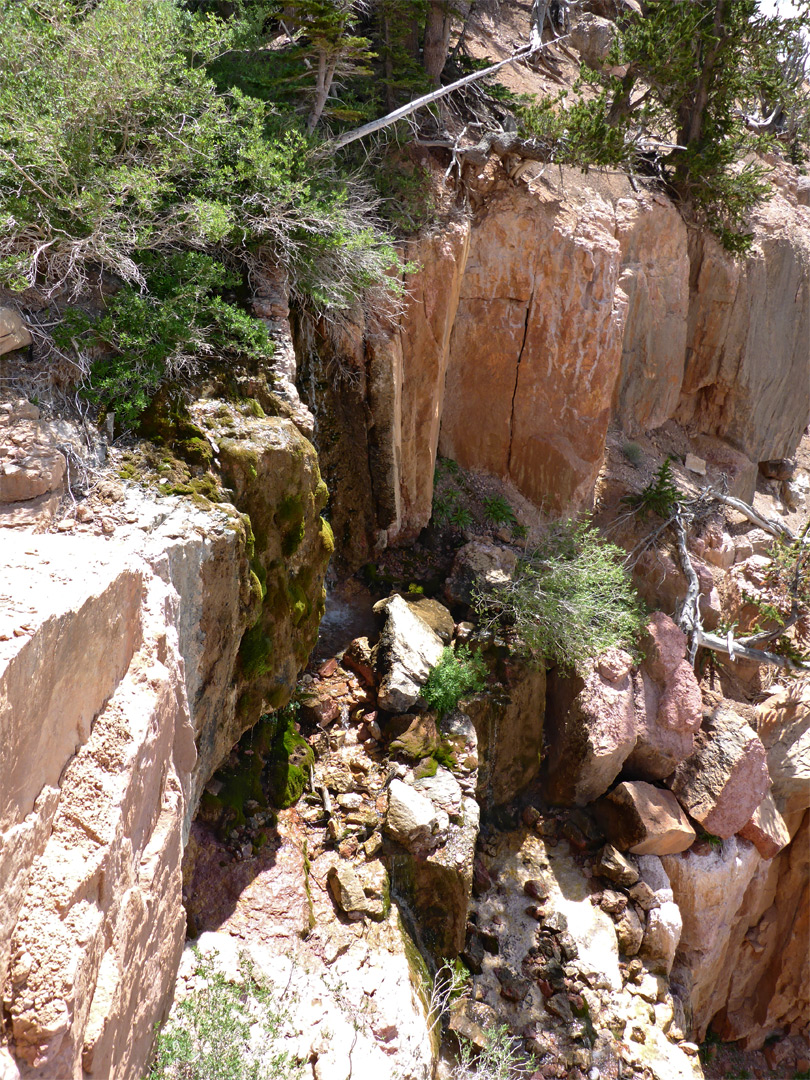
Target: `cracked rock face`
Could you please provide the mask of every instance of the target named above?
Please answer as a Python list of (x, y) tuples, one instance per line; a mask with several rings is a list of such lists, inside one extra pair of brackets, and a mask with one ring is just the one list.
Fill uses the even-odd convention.
[[(140, 557), (102, 541), (28, 536), (20, 546), (17, 579), (30, 585), (36, 574), (51, 586), (25, 634), (0, 645), (6, 710), (0, 826), (2, 833), (3, 948), (0, 971), (11, 1027), (11, 1046), (23, 1076), (74, 1076), (84, 1071), (109, 1078), (138, 1074), (151, 1048), (154, 1026), (169, 992), (185, 934), (185, 917), (179, 900), (183, 821), (196, 754), (177, 630), (179, 595)], [(34, 542), (38, 565), (31, 565)]]

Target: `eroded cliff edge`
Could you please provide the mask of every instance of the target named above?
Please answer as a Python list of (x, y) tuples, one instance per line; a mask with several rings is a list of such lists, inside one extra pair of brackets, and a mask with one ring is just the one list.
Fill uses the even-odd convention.
[[(404, 314), (395, 322), (364, 326), (360, 318), (335, 338), (305, 323), (298, 336), (299, 359), (310, 376), (302, 385), (319, 423), (322, 469), (336, 491), (331, 515), (344, 565), (357, 567), (379, 544), (415, 536), (430, 518), (436, 452), (510, 481), (525, 497), (553, 512), (571, 512), (591, 504), (612, 421), (630, 437), (675, 419), (693, 435), (714, 437), (754, 463), (791, 454), (810, 417), (810, 207), (798, 202), (796, 172), (780, 165), (773, 197), (755, 216), (753, 249), (745, 259), (735, 259), (709, 234), (688, 230), (673, 204), (663, 195), (633, 190), (625, 177), (587, 176), (557, 167), (513, 182), (496, 158), (468, 180), (474, 212), (406, 245), (403, 257), (416, 269), (408, 277)], [(341, 506), (342, 477), (368, 475), (370, 479), (345, 499)], [(353, 419), (350, 434), (338, 422), (338, 412)], [(333, 384), (340, 384), (339, 411)]]
[[(180, 877), (183, 834), (205, 782), (247, 725), (285, 702), (315, 640), (331, 536), (319, 517), (325, 498), (314, 450), (289, 418), (267, 416), (255, 397), (237, 406), (213, 396), (191, 409), (228, 499), (194, 506), (185, 495), (143, 494), (134, 485), (86, 518), (55, 513), (65, 488), (64, 432), (50, 429), (28, 405), (5, 411), (11, 469), (4, 468), (9, 559), (9, 622), (0, 644), (7, 665), (3, 704), (3, 881), (5, 889), (0, 970), (13, 1064), (6, 1049), (0, 1059), (10, 1075), (138, 1075), (170, 995), (185, 929)], [(296, 331), (300, 382), (316, 417), (314, 439), (333, 488), (332, 518), (343, 567), (357, 567), (377, 547), (414, 536), (429, 520), (436, 453), (509, 480), (530, 500), (558, 513), (590, 503), (613, 420), (629, 435), (675, 420), (694, 438), (717, 439), (748, 460), (747, 483), (753, 483), (755, 461), (791, 453), (810, 415), (810, 209), (797, 203), (789, 176), (758, 219), (754, 253), (737, 264), (705, 236), (690, 236), (673, 206), (661, 197), (565, 176), (561, 185), (541, 177), (515, 184), (494, 163), (479, 177), (477, 213), (408, 244), (407, 258), (422, 268), (409, 279), (406, 309), (398, 326), (350, 324), (328, 337), (301, 321)], [(784, 857), (764, 870), (752, 855), (741, 887), (753, 926), (767, 922), (767, 978), (777, 986), (775, 1015), (790, 1020), (795, 987), (780, 990), (779, 919), (772, 902), (781, 883), (800, 879), (803, 866)], [(727, 1031), (739, 1035), (749, 1007), (767, 1024), (770, 1006), (757, 998), (758, 965), (727, 1007)], [(723, 1004), (718, 982), (694, 988), (706, 1018)], [(37, 501), (52, 499), (51, 534), (35, 534)], [(717, 966), (760, 943), (727, 940)], [(54, 467), (28, 470), (41, 481), (25, 489), (27, 462), (36, 458)], [(695, 919), (695, 955), (703, 955)]]
[[(7, 404), (0, 419), (5, 477), (14, 480), (13, 499), (5, 500), (3, 623), (0, 627), (3, 803), (0, 854), (2, 890), (0, 970), (9, 1049), (0, 1050), (5, 1075), (133, 1077), (142, 1071), (171, 995), (186, 931), (181, 884), (181, 855), (203, 786), (239, 737), (262, 713), (286, 704), (315, 640), (324, 600), (323, 581), (331, 549), (330, 530), (320, 517), (326, 496), (313, 448), (288, 419), (266, 417), (253, 400), (240, 406), (210, 397), (195, 405), (196, 436), (208, 441), (206, 461), (221, 485), (206, 488), (210, 497), (166, 494), (109, 475), (82, 501), (83, 513), (62, 520), (61, 532), (29, 531), (51, 527), (49, 517), (30, 514), (44, 484), (57, 503), (65, 491), (65, 469), (42, 469), (73, 434), (72, 464), (89, 452), (66, 424), (55, 430), (30, 403)], [(177, 464), (168, 446), (161, 452), (166, 471)], [(119, 471), (132, 476), (132, 462)]]

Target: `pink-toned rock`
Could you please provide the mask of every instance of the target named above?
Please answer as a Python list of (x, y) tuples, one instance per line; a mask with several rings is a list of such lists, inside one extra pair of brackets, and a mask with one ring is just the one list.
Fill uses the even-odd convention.
[(770, 792), (755, 811), (751, 819), (738, 833), (741, 837), (752, 842), (763, 859), (771, 859), (790, 843), (790, 835), (784, 821), (775, 804)]
[(677, 765), (691, 754), (694, 746), (694, 737), (702, 721), (702, 701), (700, 689), (691, 666), (685, 659), (687, 644), (686, 637), (669, 616), (655, 611), (648, 623), (644, 639), (645, 658), (640, 671), (635, 677), (635, 702), (637, 721), (637, 739), (635, 747), (626, 764), (627, 774), (646, 780), (663, 779), (671, 774)]
[(662, 424), (672, 415), (677, 406), (684, 371), (689, 301), (689, 258), (686, 228), (676, 209), (667, 199), (654, 195), (641, 198), (620, 198), (616, 204), (616, 224), (622, 262), (619, 286), (628, 297), (628, 309), (622, 344), (621, 372), (616, 391), (615, 414), (624, 431), (633, 436)]
[(617, 648), (610, 648), (597, 659), (597, 666), (599, 673), (604, 680), (610, 683), (618, 683), (626, 677), (632, 668), (632, 657), (627, 653)]
[(705, 547), (704, 556), (707, 562), (722, 569), (728, 569), (734, 564), (736, 553), (735, 543), (728, 533), (724, 532)]
[(702, 717), (702, 697), (693, 669), (687, 661), (682, 661), (665, 687), (660, 700), (657, 721), (660, 728), (679, 733), (685, 732), (694, 733), (699, 729)]
[(672, 678), (686, 656), (687, 646), (686, 636), (670, 617), (661, 611), (656, 611), (650, 616), (643, 636), (642, 647), (645, 657), (643, 665), (655, 681), (663, 686)]
[(744, 827), (764, 798), (770, 785), (765, 749), (755, 732), (730, 708), (725, 707), (717, 710), (698, 735), (693, 754), (679, 766), (670, 782), (671, 789), (682, 805), (709, 833), (722, 837), (730, 837)]
[(487, 210), (474, 227), (451, 340), (439, 450), (464, 465), (511, 479), (526, 497), (559, 508), (582, 504), (592, 492), (601, 461), (614, 387), (619, 372), (622, 332), (628, 302), (618, 286), (621, 250), (615, 238), (612, 206), (594, 193), (577, 206), (561, 204), (556, 194), (542, 181), (530, 189), (510, 186), (489, 199)]
[(694, 748), (695, 734), (700, 728), (702, 717), (702, 701), (700, 689), (691, 666), (683, 660), (663, 689), (652, 680), (644, 669), (635, 678), (636, 699), (637, 737), (635, 748), (627, 760), (626, 767), (628, 773), (646, 780), (664, 779), (672, 774), (678, 764), (690, 756)]
[(810, 691), (806, 685), (797, 684), (788, 688), (780, 687), (757, 709), (757, 729), (766, 751), (774, 801), (792, 836), (796, 831), (805, 812), (810, 806)]
[[(0, 526), (17, 528), (44, 522), (52, 517), (56, 509), (54, 497), (63, 494), (66, 474), (66, 458), (57, 445), (58, 439), (51, 427), (39, 422), (39, 408), (22, 399), (0, 415)], [(2, 328), (2, 309), (0, 309), (0, 331)]]
[(622, 782), (611, 792), (595, 804), (597, 818), (610, 842), (621, 851), (639, 854), (665, 855), (683, 851), (690, 847), (695, 838), (695, 833), (673, 795), (669, 792), (642, 781)]
[(461, 286), (470, 248), (470, 225), (466, 222), (452, 223), (440, 233), (433, 233), (409, 243), (405, 258), (421, 268), (409, 281), (405, 309), (394, 357), (397, 382), (387, 404), (399, 430), (392, 453), (392, 464), (400, 469), (399, 489), (400, 500), (398, 530), (402, 535), (416, 535), (429, 519), (432, 511), (432, 480), (442, 418), (451, 334), (457, 315)]
[[(545, 793), (549, 801), (565, 805), (584, 805), (602, 795), (616, 778), (636, 742), (636, 725), (632, 682), (629, 675), (633, 659), (627, 654), (617, 649), (610, 651), (587, 678), (567, 709), (556, 709), (548, 719), (550, 750), (546, 765)], [(603, 668), (612, 678), (605, 678)]]

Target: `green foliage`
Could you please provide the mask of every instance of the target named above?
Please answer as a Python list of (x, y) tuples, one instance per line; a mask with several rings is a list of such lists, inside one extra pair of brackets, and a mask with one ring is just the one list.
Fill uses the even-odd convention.
[(381, 107), (386, 111), (392, 111), (396, 105), (426, 92), (430, 87), (419, 58), (417, 44), (418, 36), (413, 30), (424, 22), (428, 6), (427, 0), (377, 0), (373, 9), (373, 23), (370, 31), (376, 56), (375, 71), (375, 81), (382, 94)]
[[(264, 357), (270, 347), (262, 327), (244, 314), (236, 301), (246, 277), (267, 262), (288, 275), (293, 294), (319, 311), (349, 308), (366, 289), (398, 290), (397, 278), (386, 273), (397, 257), (375, 222), (373, 193), (330, 160), (312, 160), (320, 145), (292, 117), (279, 115), (270, 103), (210, 77), (207, 65), (250, 38), (246, 18), (223, 19), (169, 0), (101, 0), (92, 4), (63, 0), (22, 0), (0, 6), (0, 38), (3, 42), (3, 78), (0, 84), (0, 286), (60, 300), (96, 295), (102, 274), (125, 285), (106, 300), (106, 313), (92, 325), (79, 311), (68, 317), (61, 348), (74, 351), (90, 385), (90, 395), (103, 409), (115, 401), (130, 422), (167, 371), (210, 355)], [(103, 351), (90, 371), (84, 348), (100, 344)]]
[(637, 513), (644, 518), (650, 511), (665, 519), (671, 517), (683, 496), (672, 476), (670, 457), (667, 457), (657, 471), (653, 480), (639, 493), (625, 496), (622, 501), (628, 504)]
[(479, 586), (474, 591), (474, 605), (480, 614), (512, 626), (519, 640), (536, 655), (554, 661), (563, 669), (585, 670), (589, 662), (613, 645), (634, 651), (643, 620), (643, 613), (635, 591), (623, 567), (624, 551), (602, 539), (597, 530), (588, 523), (561, 521), (552, 526), (543, 544), (533, 553), (521, 561), (511, 581), (486, 591)]
[(457, 529), (461, 531), (470, 527), (473, 523), (473, 517), (471, 511), (465, 506), (457, 505), (450, 510), (448, 521)]
[(722, 847), (723, 843), (723, 839), (702, 829), (698, 833), (698, 840), (708, 843), (713, 849), (718, 849)]
[(165, 376), (179, 372), (197, 358), (214, 354), (220, 359), (244, 360), (268, 358), (273, 350), (265, 325), (222, 297), (224, 292), (242, 285), (239, 276), (227, 270), (221, 262), (199, 252), (190, 251), (178, 253), (146, 252), (138, 261), (146, 283), (144, 291), (126, 284), (106, 301), (106, 312), (95, 319), (78, 307), (66, 308), (53, 339), (64, 349), (77, 342), (100, 356), (91, 363), (89, 383), (83, 388), (84, 396), (104, 411), (114, 410), (120, 427), (131, 427), (145, 407)]
[(402, 159), (401, 155), (387, 154), (379, 162), (374, 173), (374, 184), (382, 200), (380, 211), (387, 221), (398, 231), (406, 234), (415, 232), (435, 221), (436, 209), (428, 171), (423, 166), (414, 164)]
[(239, 984), (229, 981), (213, 962), (198, 953), (195, 971), (198, 986), (176, 1004), (171, 1017), (158, 1036), (154, 1059), (147, 1080), (268, 1080), (302, 1080), (305, 1067), (283, 1048), (288, 1019), (287, 1007), (274, 992), (261, 984), (248, 961), (241, 959)]
[(451, 1073), (452, 1080), (528, 1080), (534, 1071), (533, 1059), (527, 1058), (522, 1049), (522, 1041), (511, 1035), (508, 1026), (504, 1024), (486, 1030), (486, 1046), (479, 1052), (467, 1039), (461, 1038), (460, 1060)]
[(431, 670), (421, 696), (431, 708), (436, 710), (440, 717), (456, 708), (459, 700), (467, 694), (476, 693), (484, 689), (486, 676), (486, 667), (482, 658), (478, 655), (473, 655), (467, 646), (461, 645), (456, 649), (445, 647), (438, 662)]
[(638, 467), (643, 460), (644, 455), (642, 449), (638, 443), (629, 441), (622, 444), (622, 454), (634, 467)]
[[(580, 166), (618, 166), (645, 171), (652, 165), (698, 220), (713, 229), (727, 249), (740, 254), (751, 245), (747, 225), (749, 212), (768, 196), (767, 168), (753, 156), (761, 149), (779, 151), (787, 140), (793, 160), (802, 160), (810, 119), (805, 75), (808, 46), (802, 34), (810, 15), (787, 19), (762, 14), (757, 0), (693, 0), (689, 3), (649, 0), (642, 16), (623, 19), (603, 72), (595, 73), (583, 68), (582, 81), (601, 84), (596, 95), (566, 108), (565, 96), (517, 109), (525, 132), (551, 144), (553, 160)], [(751, 130), (745, 116), (766, 116), (776, 108), (774, 130)]]
[(508, 502), (503, 496), (498, 495), (483, 499), (484, 510), (487, 521), (497, 525), (514, 525), (516, 522), (515, 514)]

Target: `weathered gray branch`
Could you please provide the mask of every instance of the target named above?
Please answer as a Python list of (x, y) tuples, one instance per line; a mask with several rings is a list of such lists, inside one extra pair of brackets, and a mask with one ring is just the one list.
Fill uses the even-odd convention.
[(782, 523), (766, 518), (744, 501), (735, 497), (710, 489), (707, 494), (730, 506), (746, 516), (750, 521), (774, 536), (786, 539), (793, 542), (796, 538), (791, 529)]
[(730, 646), (728, 640), (714, 634), (699, 631), (696, 636), (697, 644), (710, 649), (731, 656), (733, 660), (738, 658), (752, 661), (759, 664), (768, 664), (791, 670), (802, 671), (810, 671), (810, 665), (799, 663), (789, 658), (763, 650), (755, 649), (741, 645), (739, 641), (732, 641)]
[(506, 65), (525, 59), (559, 42), (563, 38), (559, 38), (554, 41), (541, 44), (531, 44), (516, 51), (513, 55), (490, 66), (422, 96), (380, 118), (351, 131), (345, 133), (325, 144), (324, 150), (331, 152), (385, 128), (423, 107), (429, 105), (455, 91), (493, 74)]
[(673, 522), (676, 532), (678, 553), (682, 568), (688, 584), (687, 593), (680, 610), (678, 623), (689, 639), (689, 663), (693, 664), (702, 633), (702, 628), (699, 607), (700, 584), (687, 549), (687, 534), (682, 514), (679, 510), (674, 516)]

